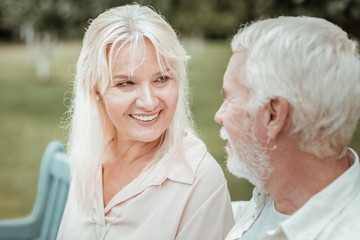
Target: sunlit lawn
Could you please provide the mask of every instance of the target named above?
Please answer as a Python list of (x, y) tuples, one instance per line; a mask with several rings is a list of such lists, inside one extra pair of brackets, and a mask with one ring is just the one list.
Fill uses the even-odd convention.
[[(30, 212), (34, 202), (36, 194), (39, 169), (41, 158), (47, 144), (54, 139), (65, 141), (66, 135), (61, 118), (66, 109), (67, 102), (63, 99), (70, 97), (74, 68), (80, 48), (80, 42), (59, 43), (53, 53), (51, 80), (48, 84), (39, 83), (35, 78), (34, 56), (23, 46), (19, 44), (0, 44), (0, 174), (0, 218), (23, 216)], [(184, 41), (184, 45), (192, 57), (189, 64), (189, 77), (191, 84), (193, 103), (192, 109), (199, 134), (207, 144), (209, 150), (222, 166), (227, 177), (232, 200), (250, 199), (252, 186), (245, 181), (234, 178), (225, 170), (225, 155), (223, 148), (225, 143), (218, 137), (220, 126), (213, 121), (214, 115), (223, 98), (220, 94), (223, 74), (228, 60), (231, 54), (228, 44), (224, 41), (212, 42)], [(360, 133), (354, 137), (353, 145), (355, 150), (359, 151)]]
[(34, 56), (27, 51), (25, 47), (17, 45), (0, 44), (0, 153), (0, 218), (24, 215), (30, 212), (36, 195), (39, 168), (43, 152), (47, 144), (54, 139), (65, 140), (65, 133), (61, 127), (61, 117), (65, 110), (64, 100), (65, 92), (70, 89), (71, 73), (71, 66), (74, 62), (79, 51), (79, 43), (60, 45), (54, 52), (52, 78), (50, 83), (44, 85), (35, 79)]

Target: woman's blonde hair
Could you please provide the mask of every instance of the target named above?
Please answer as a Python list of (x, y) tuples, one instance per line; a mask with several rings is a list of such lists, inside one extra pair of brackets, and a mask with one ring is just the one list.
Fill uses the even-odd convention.
[(76, 73), (74, 87), (74, 98), (70, 109), (71, 125), (68, 146), (68, 152), (70, 159), (73, 179), (80, 203), (86, 208), (91, 204), (96, 176), (102, 163), (104, 151), (116, 134), (115, 128), (109, 119), (103, 104), (98, 103), (96, 99), (97, 91), (101, 94), (105, 91), (112, 80), (111, 74), (112, 60), (122, 49), (126, 44), (130, 50), (130, 55), (136, 51), (143, 51), (145, 47), (145, 39), (150, 40), (156, 50), (157, 57), (160, 68), (164, 73), (168, 69), (174, 74), (179, 86), (179, 95), (175, 114), (170, 126), (162, 136), (161, 143), (154, 157), (150, 162), (149, 167), (165, 155), (173, 157), (179, 152), (184, 131), (192, 129), (192, 122), (189, 108), (188, 91), (188, 82), (186, 74), (186, 65), (189, 58), (181, 45), (175, 32), (169, 24), (162, 17), (149, 7), (134, 4), (113, 8), (99, 15), (96, 19), (92, 21), (84, 36), (82, 49), (76, 67)]

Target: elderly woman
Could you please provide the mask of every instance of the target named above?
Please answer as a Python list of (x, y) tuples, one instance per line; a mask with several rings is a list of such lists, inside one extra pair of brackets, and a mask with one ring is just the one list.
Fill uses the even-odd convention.
[(226, 181), (220, 167), (208, 152), (203, 142), (197, 138), (192, 129), (187, 95), (188, 85), (186, 74), (187, 56), (171, 26), (159, 15), (149, 8), (135, 4), (110, 9), (97, 17), (90, 25), (85, 35), (77, 67), (74, 90), (71, 131), (69, 143), (69, 152), (72, 169), (72, 181), (67, 204), (58, 234), (58, 239), (162, 239), (208, 239), (223, 239), (234, 223)]

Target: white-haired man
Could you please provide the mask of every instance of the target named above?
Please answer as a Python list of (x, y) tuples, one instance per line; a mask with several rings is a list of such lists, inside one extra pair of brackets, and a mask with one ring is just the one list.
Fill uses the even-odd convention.
[(231, 44), (233, 53), (224, 76), (223, 89), (226, 99), (216, 114), (215, 120), (222, 125), (221, 136), (228, 141), (226, 149), (228, 154), (227, 167), (235, 176), (246, 178), (255, 185), (253, 197), (249, 202), (238, 202), (234, 207), (236, 224), (225, 239), (302, 239), (360, 239), (360, 171), (359, 158), (353, 150), (347, 147), (355, 130), (360, 114), (360, 63), (356, 42), (349, 39), (346, 33), (333, 24), (323, 19), (308, 17), (280, 17), (256, 22), (241, 29), (234, 37)]

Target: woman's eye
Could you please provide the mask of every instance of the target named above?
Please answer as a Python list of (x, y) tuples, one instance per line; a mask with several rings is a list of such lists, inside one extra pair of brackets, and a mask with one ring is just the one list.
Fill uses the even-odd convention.
[(157, 78), (155, 82), (160, 83), (161, 83), (165, 82), (170, 79), (170, 77), (165, 75), (163, 76), (159, 76), (161, 77)]
[(116, 84), (116, 87), (124, 87), (133, 85), (134, 83), (130, 81), (126, 81), (124, 82), (120, 82)]

